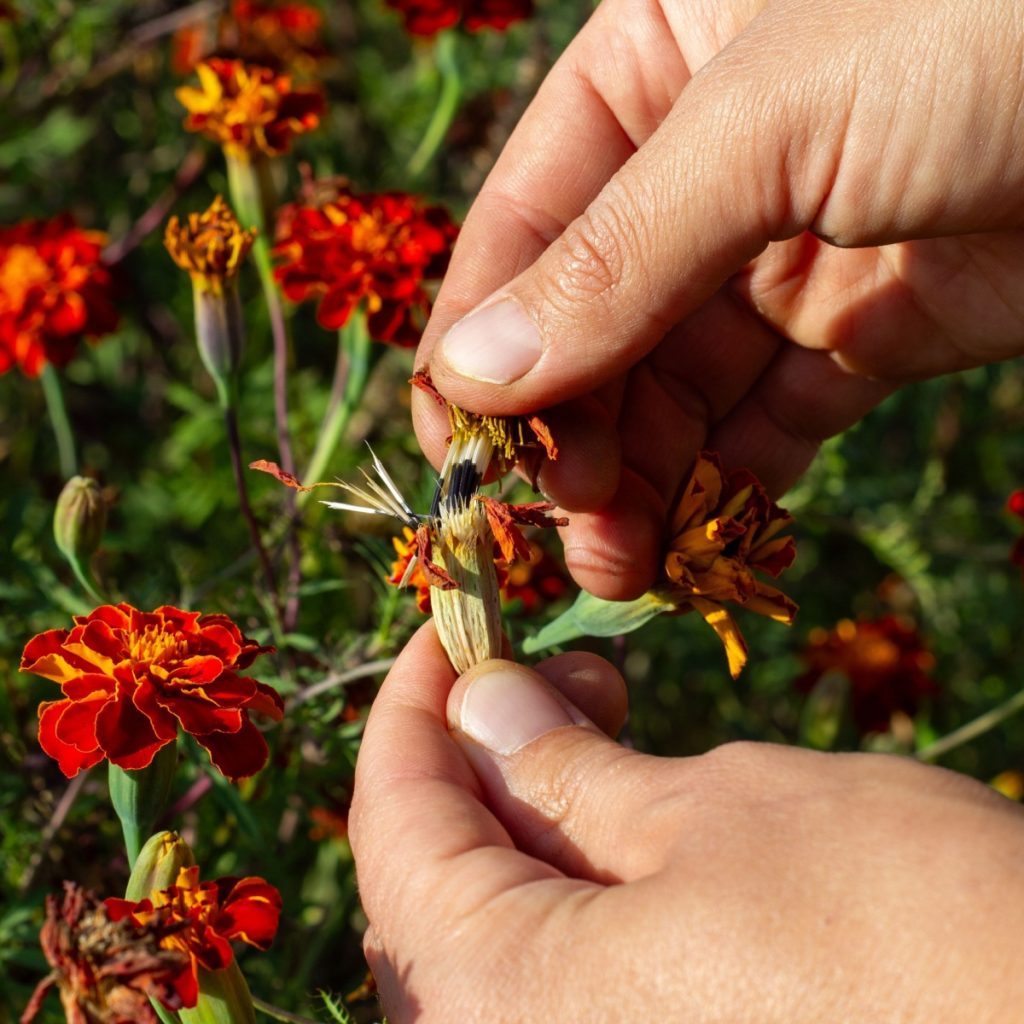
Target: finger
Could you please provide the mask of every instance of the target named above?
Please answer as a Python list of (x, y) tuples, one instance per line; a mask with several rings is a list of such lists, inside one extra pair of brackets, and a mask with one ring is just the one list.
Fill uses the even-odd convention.
[(538, 672), (511, 662), (488, 661), (464, 673), (450, 694), (447, 707), (450, 727), (483, 783), (488, 803), (519, 847), (574, 877), (604, 882), (640, 879), (662, 867), (680, 823), (658, 812), (670, 804), (663, 798), (677, 782), (674, 765), (619, 746), (580, 717), (578, 710)]
[[(446, 728), (445, 703), (455, 677), (431, 622), (418, 631), (397, 661), (374, 703), (358, 760), (350, 832), (364, 909), (380, 944), (402, 950), (419, 949), (425, 941), (436, 945), (448, 922), (471, 917), (477, 909), (506, 892), (529, 883), (563, 879), (557, 870), (516, 850), (506, 831), (480, 800), (479, 782)], [(557, 898), (562, 889), (534, 889), (544, 901)]]
[(628, 697), (626, 685), (620, 673), (606, 660), (587, 651), (565, 653), (542, 661), (533, 666), (540, 675), (609, 737), (614, 738), (625, 724), (628, 711)]
[(888, 396), (895, 387), (890, 382), (871, 380), (844, 371), (830, 354), (786, 346), (750, 392), (709, 436), (708, 447), (719, 452), (726, 466), (751, 469), (773, 496), (781, 496), (801, 475), (813, 459), (824, 440), (847, 429)]

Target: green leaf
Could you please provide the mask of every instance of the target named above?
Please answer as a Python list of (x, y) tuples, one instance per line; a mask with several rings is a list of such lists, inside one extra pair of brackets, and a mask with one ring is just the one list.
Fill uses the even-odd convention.
[(529, 654), (584, 636), (610, 637), (634, 631), (658, 615), (673, 608), (671, 602), (653, 592), (648, 592), (633, 601), (623, 602), (606, 601), (581, 590), (572, 606), (533, 636), (525, 638), (522, 645), (523, 652)]
[(325, 1007), (333, 1020), (341, 1024), (355, 1024), (355, 1020), (340, 1001), (324, 990), (319, 990), (318, 993), (323, 1001)]

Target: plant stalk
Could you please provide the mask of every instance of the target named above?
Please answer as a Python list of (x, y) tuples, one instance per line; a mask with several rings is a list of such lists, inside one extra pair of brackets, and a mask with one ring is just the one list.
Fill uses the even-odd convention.
[(419, 177), (429, 165), (444, 141), (458, 108), (462, 92), (462, 82), (457, 60), (457, 32), (453, 29), (438, 33), (434, 47), (435, 64), (440, 78), (440, 87), (436, 105), (425, 133), (407, 166), (408, 173), (414, 178)]
[(1024, 688), (1001, 704), (916, 752), (913, 756), (918, 760), (932, 763), (958, 747), (970, 742), (999, 725), (1012, 716), (1024, 710)]
[(47, 363), (42, 370), (41, 381), (48, 412), (57, 445), (61, 474), (66, 481), (77, 473), (77, 462), (73, 432), (67, 412), (60, 380), (57, 371), (52, 364)]

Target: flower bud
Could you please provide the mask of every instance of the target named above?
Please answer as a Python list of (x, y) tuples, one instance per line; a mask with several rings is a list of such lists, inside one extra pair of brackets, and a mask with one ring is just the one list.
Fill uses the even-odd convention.
[(62, 554), (71, 562), (89, 558), (99, 547), (106, 524), (106, 506), (97, 480), (75, 475), (65, 485), (56, 503), (53, 525), (55, 541)]
[(226, 968), (214, 972), (199, 966), (196, 971), (199, 988), (199, 997), (195, 1007), (183, 1008), (178, 1011), (182, 1024), (255, 1024), (255, 1011), (250, 990), (237, 962), (233, 960)]
[(196, 862), (191, 848), (176, 832), (164, 831), (152, 836), (145, 844), (139, 854), (131, 873), (125, 894), (126, 899), (137, 901), (150, 898), (152, 893), (169, 888), (177, 882), (181, 868), (194, 866)]
[(197, 346), (203, 363), (219, 390), (229, 388), (240, 366), (244, 342), (244, 327), (242, 307), (236, 281), (232, 278), (222, 283), (217, 290), (210, 289), (200, 278), (193, 278), (193, 290)]

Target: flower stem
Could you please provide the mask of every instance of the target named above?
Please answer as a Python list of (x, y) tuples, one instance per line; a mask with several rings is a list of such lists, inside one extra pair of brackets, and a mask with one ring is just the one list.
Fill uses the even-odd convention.
[(107, 599), (101, 592), (89, 568), (77, 557), (69, 557), (68, 561), (76, 578), (89, 597), (98, 604), (106, 603)]
[(431, 162), (444, 140), (457, 111), (462, 91), (462, 83), (456, 55), (457, 32), (453, 29), (440, 32), (436, 38), (434, 53), (436, 65), (440, 79), (440, 87), (435, 108), (425, 133), (407, 166), (408, 173), (414, 178), (419, 177)]
[(233, 403), (225, 403), (223, 409), (235, 482), (239, 500), (239, 506), (248, 528), (252, 544), (260, 561), (268, 593), (280, 619), (281, 612), (274, 569), (262, 538), (261, 532), (249, 499), (241, 450), (241, 444), (235, 407)]
[(73, 433), (67, 412), (60, 380), (57, 371), (52, 364), (48, 363), (44, 366), (41, 376), (41, 381), (50, 420), (57, 444), (61, 473), (65, 480), (70, 479), (77, 471), (77, 463)]
[(252, 1002), (256, 1010), (266, 1015), (289, 1024), (321, 1024), (313, 1019), (284, 1010), (260, 999), (253, 997)]
[[(339, 332), (338, 359), (334, 389), (309, 466), (302, 479), (307, 482), (316, 482), (323, 476), (350, 419), (362, 398), (370, 371), (372, 345), (364, 312), (356, 310)], [(311, 492), (304, 492), (297, 496), (299, 508), (303, 505)]]
[(970, 742), (999, 725), (1007, 719), (1024, 710), (1024, 688), (1007, 700), (943, 737), (916, 752), (914, 756), (918, 760), (929, 762), (937, 760), (958, 747)]

